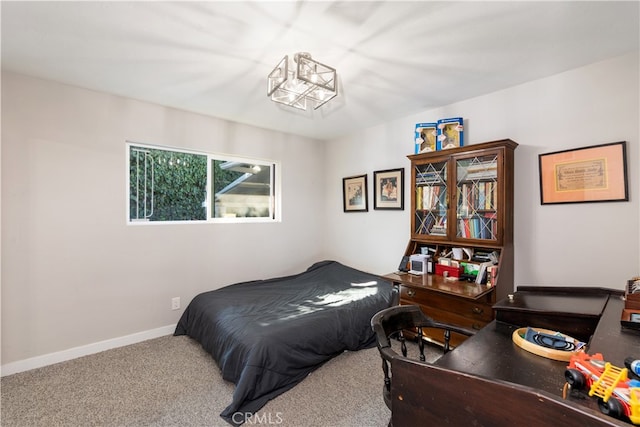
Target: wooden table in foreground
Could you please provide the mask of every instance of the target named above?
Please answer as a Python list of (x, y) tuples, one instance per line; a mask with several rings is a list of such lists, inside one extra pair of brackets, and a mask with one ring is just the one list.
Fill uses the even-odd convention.
[(515, 293), (513, 302), (505, 300), (496, 304), (496, 319), (471, 338), (430, 366), (406, 360), (394, 361), (392, 388), (393, 409), (392, 420), (395, 427), (414, 425), (418, 419), (427, 426), (431, 422), (440, 425), (512, 426), (517, 425), (556, 426), (630, 426), (631, 424), (606, 416), (598, 410), (596, 399), (573, 392), (566, 400), (562, 398), (562, 390), (565, 383), (564, 374), (567, 363), (544, 358), (525, 351), (512, 342), (512, 332), (520, 327), (533, 326), (556, 330), (578, 338), (587, 337), (589, 354), (601, 352), (606, 360), (617, 366), (623, 367), (625, 357), (640, 357), (640, 331), (621, 328), (620, 318), (624, 303), (620, 292), (603, 289), (573, 288), (567, 293), (567, 288), (555, 289), (526, 287)]

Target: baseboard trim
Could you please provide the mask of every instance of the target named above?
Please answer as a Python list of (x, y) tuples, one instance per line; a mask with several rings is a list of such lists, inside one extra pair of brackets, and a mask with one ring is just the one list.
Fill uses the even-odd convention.
[(170, 325), (162, 327), (112, 339), (102, 341), (57, 352), (31, 358), (5, 364), (0, 367), (0, 376), (5, 376), (38, 368), (96, 353), (119, 347), (133, 344), (151, 339), (173, 334), (175, 330), (176, 325)]

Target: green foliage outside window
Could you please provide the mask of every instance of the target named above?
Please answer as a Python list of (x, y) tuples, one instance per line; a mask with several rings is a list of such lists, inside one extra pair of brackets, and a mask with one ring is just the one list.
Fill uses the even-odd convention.
[(151, 220), (161, 221), (174, 220), (206, 220), (206, 210), (205, 206), (206, 192), (207, 160), (206, 156), (174, 152), (163, 152), (158, 150), (160, 154), (156, 160), (158, 166), (155, 174), (154, 211)]
[[(131, 188), (130, 219), (146, 219), (154, 221), (206, 220), (206, 204), (207, 156), (180, 152), (151, 149), (136, 149), (132, 146), (130, 158), (130, 184)], [(141, 197), (141, 193), (146, 189), (147, 197)], [(152, 167), (154, 172), (144, 173), (145, 166), (149, 172)]]

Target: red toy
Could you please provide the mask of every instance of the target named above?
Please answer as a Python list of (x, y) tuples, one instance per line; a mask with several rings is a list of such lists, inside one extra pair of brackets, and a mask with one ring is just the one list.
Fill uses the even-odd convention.
[(565, 372), (565, 378), (567, 382), (565, 389), (565, 396), (567, 387), (579, 390), (589, 390), (589, 396), (597, 396), (599, 409), (603, 414), (624, 420), (629, 420), (632, 424), (640, 425), (640, 381), (628, 379), (628, 369), (616, 367), (608, 362), (604, 361), (602, 354), (598, 353), (591, 356), (583, 352), (578, 352), (573, 355)]

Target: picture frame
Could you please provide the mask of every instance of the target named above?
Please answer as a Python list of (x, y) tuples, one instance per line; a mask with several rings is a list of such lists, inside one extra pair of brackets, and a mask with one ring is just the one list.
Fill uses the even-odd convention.
[(550, 204), (625, 201), (629, 201), (627, 175), (626, 148), (626, 141), (622, 141), (554, 152), (539, 155), (540, 200), (542, 205)]
[(367, 184), (367, 174), (362, 175), (352, 176), (343, 178), (343, 206), (344, 212), (364, 212), (368, 211), (368, 201), (367, 197), (368, 193)]
[(393, 169), (374, 171), (373, 175), (374, 185), (374, 209), (379, 210), (404, 210), (404, 168)]

